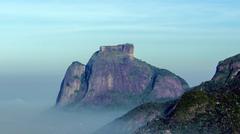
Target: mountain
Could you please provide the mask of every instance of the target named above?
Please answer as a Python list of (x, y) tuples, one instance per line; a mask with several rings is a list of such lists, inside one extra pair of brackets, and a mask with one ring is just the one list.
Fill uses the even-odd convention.
[(187, 134), (191, 133), (198, 134), (208, 134), (215, 133), (213, 134), (224, 133), (240, 133), (240, 68), (239, 64), (240, 60), (240, 55), (237, 55), (220, 62), (217, 67), (217, 71), (212, 80), (205, 82), (200, 85), (193, 88), (184, 94), (180, 99), (169, 101), (163, 103), (159, 103), (155, 102), (143, 104), (137, 107), (121, 117), (108, 124), (102, 128), (97, 131), (96, 134), (104, 134), (106, 133), (119, 134)]
[(190, 133), (199, 134), (207, 134), (211, 133), (218, 134), (236, 134), (240, 133), (240, 65), (239, 67), (240, 59), (240, 55), (236, 55), (223, 61), (219, 63), (216, 73), (211, 81), (206, 82), (194, 88), (190, 91), (186, 93), (177, 101), (176, 106), (171, 113), (167, 115), (163, 118), (162, 117), (158, 117), (153, 120), (149, 121), (148, 124), (142, 127), (135, 132), (137, 134), (157, 134), (161, 133), (182, 134)]
[(95, 106), (105, 107), (118, 106), (116, 107), (127, 106), (136, 106), (146, 102), (161, 100), (166, 99), (174, 99), (182, 95), (189, 87), (187, 83), (183, 79), (167, 70), (158, 68), (144, 62), (134, 57), (134, 46), (131, 44), (120, 44), (122, 45), (110, 46), (101, 46), (99, 51), (95, 52), (86, 65), (84, 65), (79, 62), (73, 62), (68, 69), (62, 82), (60, 91), (57, 100), (56, 105), (60, 107), (66, 107), (71, 106), (84, 107), (82, 106), (91, 107), (97, 107)]

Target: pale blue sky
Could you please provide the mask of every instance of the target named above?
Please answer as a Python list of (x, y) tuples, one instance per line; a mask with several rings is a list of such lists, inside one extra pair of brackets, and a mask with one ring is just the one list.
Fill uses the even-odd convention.
[[(190, 85), (196, 85), (203, 81), (210, 79), (215, 71), (215, 67), (218, 61), (233, 55), (240, 53), (240, 0), (203, 0), (201, 1), (191, 0), (113, 0), (32, 0), (0, 0), (0, 40), (0, 84), (4, 85), (0, 90), (0, 94), (8, 94), (13, 93), (16, 89), (8, 90), (8, 83), (25, 83), (26, 88), (22, 88), (20, 92), (15, 92), (15, 97), (22, 96), (24, 99), (25, 91), (32, 93), (42, 94), (48, 94), (47, 98), (54, 98), (66, 69), (71, 62), (77, 60), (86, 63), (92, 54), (98, 49), (100, 45), (109, 45), (129, 42), (135, 44), (137, 57), (161, 68), (166, 68), (175, 73), (181, 76), (188, 81)], [(35, 87), (33, 88), (27, 87), (31, 82)], [(37, 90), (38, 84), (42, 86), (41, 90)]]

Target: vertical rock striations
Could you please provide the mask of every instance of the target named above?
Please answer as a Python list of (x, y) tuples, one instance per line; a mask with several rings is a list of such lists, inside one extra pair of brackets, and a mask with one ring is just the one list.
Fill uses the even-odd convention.
[(134, 57), (134, 46), (131, 44), (121, 44), (123, 45), (111, 46), (102, 46), (99, 51), (95, 52), (89, 61), (86, 66), (79, 63), (73, 63), (69, 68), (63, 81), (57, 102), (57, 105), (64, 106), (64, 105), (75, 104), (83, 106), (126, 106), (131, 105), (135, 106), (144, 103), (142, 102), (154, 101), (162, 99), (176, 98), (183, 94), (188, 88), (188, 84), (184, 80), (178, 76), (164, 69), (159, 69), (144, 62)]
[(73, 62), (69, 67), (62, 82), (59, 94), (57, 100), (57, 104), (60, 106), (65, 106), (72, 103), (78, 98), (75, 97), (80, 96), (77, 94), (81, 94), (82, 97), (84, 93), (85, 95), (85, 90), (81, 88), (82, 84), (81, 80), (84, 74), (85, 70), (85, 65), (82, 64), (78, 62)]

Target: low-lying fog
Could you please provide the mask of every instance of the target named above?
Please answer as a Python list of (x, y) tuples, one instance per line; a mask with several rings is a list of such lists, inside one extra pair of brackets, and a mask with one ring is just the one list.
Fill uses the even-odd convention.
[(95, 111), (87, 112), (66, 112), (56, 111), (50, 110), (52, 106), (41, 104), (26, 104), (20, 100), (16, 100), (12, 102), (6, 102), (0, 103), (0, 133), (3, 134), (89, 134), (93, 132), (107, 123), (118, 117), (126, 111), (104, 112), (99, 112)]
[(99, 128), (118, 117), (127, 111), (103, 112), (96, 111), (88, 112), (66, 112), (56, 111), (50, 110), (53, 108), (57, 95), (59, 91), (59, 87), (62, 77), (63, 76), (45, 77), (29, 77), (4, 76), (0, 76), (0, 134), (90, 134)]

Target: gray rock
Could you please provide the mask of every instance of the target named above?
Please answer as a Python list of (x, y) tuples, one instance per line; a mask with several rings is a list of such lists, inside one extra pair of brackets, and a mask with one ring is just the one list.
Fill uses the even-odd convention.
[(239, 71), (240, 73), (240, 54), (239, 54), (237, 55), (236, 55), (232, 57), (226, 59), (222, 61), (220, 61), (217, 67), (217, 70), (212, 80), (214, 81), (226, 83), (228, 81), (232, 79), (236, 76)]
[[(60, 93), (57, 101), (57, 105), (61, 105), (76, 104), (82, 106), (99, 106), (103, 107), (116, 106), (136, 106), (145, 102), (154, 101), (162, 99), (176, 98), (180, 96), (189, 88), (187, 83), (183, 79), (167, 70), (163, 69), (159, 69), (144, 62), (134, 57), (134, 46), (131, 44), (121, 44), (123, 45), (111, 46), (102, 46), (99, 51), (95, 52), (89, 61), (86, 66), (79, 64), (75, 65), (78, 67), (71, 65), (68, 70), (64, 79)], [(76, 69), (78, 73), (77, 78), (73, 75), (72, 71)]]
[[(69, 67), (67, 70), (67, 71), (61, 85), (60, 91), (58, 96), (57, 101), (58, 106), (64, 106), (68, 105), (72, 103), (76, 100), (77, 96), (79, 96), (80, 93), (84, 94), (84, 90), (81, 89), (81, 80), (85, 71), (85, 65), (82, 64), (78, 62), (73, 62)], [(80, 91), (81, 90), (83, 91)]]

